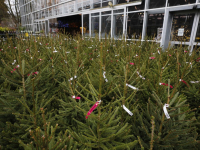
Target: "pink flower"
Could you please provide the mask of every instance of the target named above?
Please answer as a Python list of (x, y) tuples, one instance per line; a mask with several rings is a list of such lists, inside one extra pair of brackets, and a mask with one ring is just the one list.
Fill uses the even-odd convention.
[(128, 64), (133, 65), (135, 64), (131, 62)]
[(189, 51), (184, 51), (186, 53)]
[(13, 71), (10, 72), (13, 73)]
[(169, 56), (172, 56), (170, 53)]

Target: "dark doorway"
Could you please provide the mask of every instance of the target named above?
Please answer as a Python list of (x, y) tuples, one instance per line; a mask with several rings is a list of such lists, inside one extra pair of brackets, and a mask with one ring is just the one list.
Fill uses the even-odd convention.
[(79, 15), (67, 16), (65, 17), (57, 18), (59, 31), (66, 34), (74, 35), (78, 33), (80, 33), (80, 27), (82, 26), (81, 23), (81, 14)]

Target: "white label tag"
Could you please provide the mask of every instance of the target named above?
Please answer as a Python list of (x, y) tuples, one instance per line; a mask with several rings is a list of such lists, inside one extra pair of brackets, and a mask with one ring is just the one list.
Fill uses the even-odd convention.
[(16, 61), (15, 59), (14, 62), (12, 64), (13, 66), (16, 62)]
[(169, 107), (169, 104), (165, 104), (163, 107), (163, 110), (167, 119), (170, 119), (170, 117), (166, 108), (167, 107)]
[(133, 114), (129, 109), (124, 106), (126, 105), (122, 105), (123, 108), (131, 117)]
[(103, 76), (106, 82), (108, 82), (108, 81), (105, 75), (106, 72), (104, 70), (103, 75)]
[(179, 28), (178, 31), (178, 36), (183, 36), (184, 34), (184, 28)]
[(127, 84), (125, 85), (133, 89), (133, 90), (137, 90), (139, 89), (131, 85)]

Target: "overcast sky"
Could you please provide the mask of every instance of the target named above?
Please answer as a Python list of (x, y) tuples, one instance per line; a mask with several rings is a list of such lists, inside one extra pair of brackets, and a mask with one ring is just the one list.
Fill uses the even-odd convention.
[[(15, 9), (14, 4), (15, 0), (10, 0), (11, 5), (12, 7), (13, 13), (15, 13)], [(8, 6), (8, 0), (5, 0), (5, 2)]]

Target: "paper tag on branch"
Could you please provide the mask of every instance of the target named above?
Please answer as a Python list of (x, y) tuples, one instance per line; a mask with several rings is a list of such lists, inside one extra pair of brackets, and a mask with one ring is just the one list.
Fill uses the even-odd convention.
[(100, 100), (96, 102), (91, 108), (88, 112), (86, 116), (86, 119), (88, 119), (89, 115), (95, 110), (93, 109), (97, 109), (96, 108), (101, 102), (101, 100)]
[(190, 62), (185, 62), (188, 63), (191, 65), (191, 69), (192, 67), (192, 63)]
[(106, 73), (104, 70), (103, 75), (103, 76), (106, 82), (108, 82), (108, 81), (105, 75)]
[(169, 104), (165, 104), (163, 107), (163, 110), (167, 119), (170, 119), (170, 117), (166, 108), (167, 107), (169, 107)]
[(156, 58), (154, 57), (149, 57), (149, 59), (153, 60), (154, 59)]
[(124, 105), (122, 105), (123, 109), (131, 116), (134, 114)]
[(77, 76), (74, 76), (74, 78), (72, 77), (67, 81), (72, 81), (72, 80), (77, 78)]
[(178, 80), (182, 82), (187, 85), (189, 84), (185, 83), (187, 82), (181, 79)]
[[(169, 84), (163, 83), (159, 83), (159, 85), (169, 86), (167, 85)], [(170, 88), (172, 88), (174, 87), (170, 85)]]
[(77, 99), (80, 100), (82, 98), (80, 97), (72, 96), (73, 99)]
[(137, 90), (139, 89), (129, 84), (127, 84), (125, 85), (133, 89), (133, 90)]
[(138, 70), (137, 73), (141, 79), (142, 78), (144, 81), (145, 79), (145, 78), (139, 74)]
[(16, 61), (15, 59), (14, 62), (12, 64), (13, 66), (16, 62)]
[(200, 81), (190, 81), (190, 83), (199, 83)]

